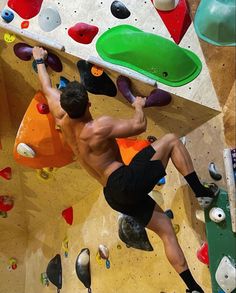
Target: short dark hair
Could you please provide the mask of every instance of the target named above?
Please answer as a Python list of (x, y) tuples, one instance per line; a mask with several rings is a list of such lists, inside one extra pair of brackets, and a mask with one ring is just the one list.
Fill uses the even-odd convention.
[(60, 102), (61, 106), (66, 112), (70, 118), (75, 119), (82, 117), (85, 113), (87, 107), (88, 101), (88, 96), (87, 92), (85, 88), (82, 84), (77, 81), (73, 81), (68, 83), (66, 87), (62, 90), (62, 93), (60, 97)]

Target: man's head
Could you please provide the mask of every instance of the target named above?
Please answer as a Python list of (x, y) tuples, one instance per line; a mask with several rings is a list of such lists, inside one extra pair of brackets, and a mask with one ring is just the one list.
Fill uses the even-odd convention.
[(85, 113), (88, 103), (88, 95), (86, 90), (84, 86), (78, 82), (74, 81), (69, 83), (68, 84), (62, 91), (61, 97), (60, 98), (60, 102), (61, 106), (66, 112), (71, 119), (77, 119), (82, 117)]

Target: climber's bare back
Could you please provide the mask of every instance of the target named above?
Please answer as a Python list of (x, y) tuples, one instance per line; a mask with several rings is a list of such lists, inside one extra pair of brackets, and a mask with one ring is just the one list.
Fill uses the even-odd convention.
[(102, 137), (102, 134), (97, 133), (96, 128), (97, 123), (102, 123), (103, 117), (100, 117), (99, 119), (86, 122), (75, 120), (70, 119), (66, 114), (59, 122), (60, 127), (64, 138), (73, 151), (79, 163), (86, 169), (88, 173), (101, 183), (104, 187), (110, 174), (123, 165), (118, 146), (115, 139), (109, 139)]

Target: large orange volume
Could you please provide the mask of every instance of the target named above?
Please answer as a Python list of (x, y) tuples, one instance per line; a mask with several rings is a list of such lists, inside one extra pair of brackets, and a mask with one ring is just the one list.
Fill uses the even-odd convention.
[[(53, 117), (50, 112), (44, 114), (38, 110), (41, 108), (38, 106), (43, 104), (47, 108), (47, 102), (42, 92), (38, 91), (36, 94), (30, 104), (24, 116), (20, 126), (16, 137), (15, 142), (13, 153), (15, 159), (17, 163), (27, 166), (32, 168), (39, 169), (47, 167), (62, 167), (72, 162), (73, 162), (73, 154), (72, 150), (68, 147), (62, 137), (60, 131), (55, 129), (55, 122)], [(35, 155), (33, 158), (27, 157), (20, 155), (17, 151), (17, 147), (19, 143), (24, 143), (34, 151)]]
[(118, 144), (123, 162), (126, 164), (124, 165), (128, 165), (136, 154), (144, 148), (149, 145), (150, 145), (150, 142), (147, 140), (132, 138), (120, 138), (116, 140)]

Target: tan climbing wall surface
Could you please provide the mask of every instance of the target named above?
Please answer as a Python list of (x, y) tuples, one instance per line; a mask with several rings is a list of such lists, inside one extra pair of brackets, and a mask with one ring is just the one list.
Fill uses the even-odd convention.
[[(0, 133), (2, 149), (0, 151), (0, 171), (6, 167), (12, 167), (12, 180), (7, 181), (0, 176), (0, 195), (7, 195), (14, 198), (15, 205), (12, 210), (8, 212), (7, 218), (2, 218), (0, 215), (0, 292), (15, 293), (20, 292), (24, 292), (25, 286), (25, 253), (27, 246), (27, 226), (25, 218), (25, 203), (23, 193), (21, 186), (21, 174), (20, 169), (13, 160), (12, 153), (12, 146), (14, 142), (15, 134), (14, 128), (11, 125), (11, 121), (9, 113), (9, 107), (6, 94), (4, 80), (4, 76), (2, 69), (1, 58), (0, 61)], [(10, 258), (15, 258), (17, 262), (17, 270), (9, 270), (10, 262)], [(3, 51), (1, 46), (0, 51)]]
[[(155, 251), (149, 253), (126, 248), (117, 236), (117, 213), (110, 209), (103, 198), (101, 187), (82, 170), (78, 164), (72, 164), (56, 171), (51, 180), (46, 182), (39, 179), (35, 170), (16, 166), (11, 155), (15, 135), (24, 114), (35, 92), (39, 87), (39, 82), (30, 62), (23, 62), (14, 55), (13, 47), (16, 42), (24, 42), (32, 46), (37, 43), (23, 36), (19, 37), (11, 44), (7, 44), (2, 40), (6, 29), (0, 31), (0, 58), (5, 79), (6, 95), (1, 96), (0, 113), (2, 149), (0, 152), (0, 168), (9, 163), (13, 167), (14, 175), (12, 181), (7, 182), (0, 179), (1, 193), (14, 191), (13, 195), (16, 199), (16, 207), (9, 214), (9, 218), (0, 220), (1, 238), (2, 240), (0, 265), (1, 275), (0, 292), (8, 293), (17, 292), (33, 293), (44, 292), (55, 292), (54, 286), (45, 289), (40, 282), (40, 274), (45, 271), (48, 261), (57, 253), (61, 253), (63, 269), (63, 292), (69, 293), (74, 291), (87, 292), (77, 278), (74, 269), (76, 256), (83, 247), (89, 247), (91, 255), (92, 288), (95, 293), (152, 293), (157, 292), (180, 293), (185, 292), (185, 287), (166, 260), (161, 242), (152, 232), (148, 233)], [(179, 46), (192, 49), (203, 61), (203, 71), (195, 81), (180, 88), (172, 88), (158, 85), (174, 94), (172, 104), (162, 108), (145, 110), (148, 118), (148, 130), (140, 137), (145, 138), (150, 134), (158, 137), (167, 132), (176, 132), (181, 136), (186, 135), (187, 147), (192, 155), (194, 164), (202, 179), (210, 180), (207, 168), (209, 162), (214, 161), (224, 176), (223, 158), (222, 153), (224, 146), (235, 146), (234, 129), (234, 116), (233, 109), (235, 93), (233, 87), (233, 74), (234, 53), (232, 48), (217, 48), (198, 41), (192, 25)], [(75, 1), (44, 1), (44, 5), (55, 5), (63, 18), (61, 27), (47, 34), (39, 29), (37, 17), (30, 21), (29, 31), (56, 41), (65, 45), (67, 53), (71, 53), (73, 56), (52, 49), (61, 59), (64, 68), (61, 74), (50, 72), (54, 87), (58, 83), (60, 74), (71, 80), (80, 78), (75, 63), (81, 58), (98, 57), (94, 47), (97, 36), (91, 46), (79, 45), (67, 36), (68, 27), (81, 20), (100, 27), (99, 35), (109, 27), (123, 23), (129, 23), (147, 31), (159, 33), (170, 39), (169, 34), (149, 1), (142, 1), (141, 6), (135, 5), (130, 1), (123, 1), (131, 9), (132, 17), (127, 21), (114, 19), (107, 10), (110, 1), (82, 1), (79, 10)], [(206, 293), (211, 293), (210, 276), (207, 267), (197, 260), (196, 252), (205, 238), (204, 224), (195, 218), (195, 211), (198, 206), (186, 183), (176, 172), (171, 163), (168, 167), (167, 185), (156, 189), (153, 196), (164, 209), (171, 208), (176, 216), (172, 223), (180, 225), (178, 236), (194, 276), (204, 288)], [(114, 98), (89, 94), (92, 105), (92, 112), (95, 117), (104, 114), (120, 117), (130, 117), (133, 112), (132, 108), (119, 94)], [(100, 265), (96, 260), (98, 244), (105, 244), (110, 250), (111, 269), (107, 270), (104, 263)], [(60, 215), (62, 210), (70, 206), (74, 207), (74, 222), (72, 226), (68, 226)], [(137, 94), (146, 95), (153, 88), (132, 79), (134, 90)], [(19, 259), (19, 269), (10, 273), (6, 269), (8, 257), (13, 255)], [(69, 257), (65, 259), (61, 246), (65, 235), (69, 240)], [(114, 82), (119, 74), (111, 70), (106, 70)], [(22, 20), (19, 16), (15, 15), (14, 25), (19, 28)], [(196, 7), (195, 1), (189, 1), (193, 14)], [(225, 178), (220, 183), (221, 187), (225, 187)], [(225, 111), (219, 114), (220, 107)], [(24, 278), (24, 264), (26, 268), (26, 273)], [(3, 84), (1, 77), (1, 89)]]

